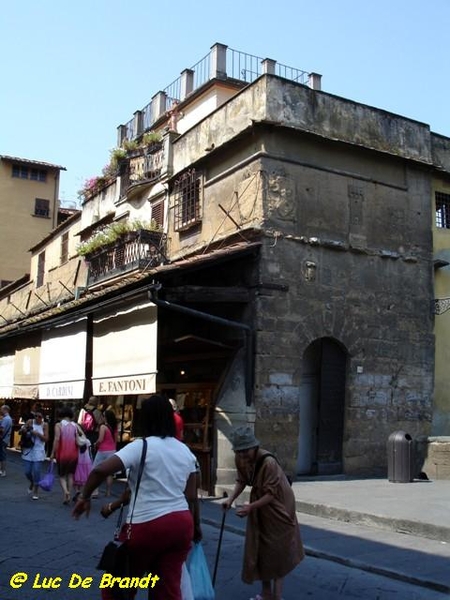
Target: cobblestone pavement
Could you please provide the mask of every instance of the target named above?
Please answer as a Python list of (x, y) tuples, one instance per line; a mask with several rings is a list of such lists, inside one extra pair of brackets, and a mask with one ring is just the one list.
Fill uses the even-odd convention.
[[(100, 598), (99, 585), (102, 575), (95, 567), (104, 544), (111, 538), (115, 522), (103, 519), (99, 514), (102, 499), (94, 501), (91, 516), (75, 522), (70, 515), (70, 508), (62, 504), (62, 494), (58, 485), (49, 493), (42, 492), (39, 501), (33, 501), (27, 493), (27, 483), (23, 475), (20, 456), (9, 460), (7, 477), (0, 479), (1, 520), (0, 583), (0, 600), (83, 600)], [(449, 597), (445, 594), (430, 589), (314, 557), (310, 554), (286, 579), (284, 600), (295, 600), (299, 598), (331, 599), (336, 598), (389, 599), (436, 600)], [(240, 577), (243, 543), (242, 531), (243, 521), (239, 520), (242, 525), (233, 525), (234, 519), (231, 515), (223, 536), (216, 580), (216, 600), (246, 600), (259, 591), (258, 585), (247, 586), (241, 582)], [(204, 539), (203, 543), (210, 569), (213, 574), (219, 535), (220, 507), (204, 500), (202, 507)], [(139, 590), (136, 600), (144, 600), (148, 597), (145, 590)], [(114, 493), (119, 494), (122, 484), (116, 483)], [(44, 588), (52, 584), (59, 587)], [(62, 580), (49, 580), (58, 577)]]

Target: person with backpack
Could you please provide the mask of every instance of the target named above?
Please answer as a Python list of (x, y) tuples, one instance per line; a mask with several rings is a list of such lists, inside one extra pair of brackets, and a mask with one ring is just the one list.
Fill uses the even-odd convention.
[(91, 396), (85, 406), (80, 411), (77, 422), (80, 425), (91, 444), (92, 453), (95, 453), (95, 445), (98, 438), (100, 425), (104, 422), (104, 417), (98, 407), (98, 400), (96, 396)]
[(252, 486), (250, 502), (237, 508), (236, 514), (241, 517), (248, 517), (246, 531), (242, 578), (244, 582), (250, 584), (257, 580), (262, 581), (262, 595), (257, 594), (253, 600), (281, 600), (283, 578), (302, 561), (305, 555), (301, 539), (295, 508), (295, 496), (286, 475), (273, 455), (262, 449), (251, 428), (243, 426), (233, 430), (232, 440), (236, 466), (238, 474), (233, 492), (222, 505), (224, 510), (228, 510), (247, 485)]
[(42, 464), (46, 457), (45, 445), (48, 440), (48, 424), (44, 422), (43, 413), (36, 411), (33, 419), (28, 420), (22, 427), (20, 431), (21, 435), (22, 458), (25, 462), (25, 475), (29, 482), (28, 494), (32, 494), (32, 500), (39, 500), (38, 490), (39, 488), (38, 484), (41, 479)]

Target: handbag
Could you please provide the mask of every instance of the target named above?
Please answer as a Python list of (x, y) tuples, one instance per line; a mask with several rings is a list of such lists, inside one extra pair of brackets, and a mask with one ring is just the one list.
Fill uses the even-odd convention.
[(215, 594), (205, 555), (201, 542), (196, 542), (193, 546), (188, 555), (186, 562), (191, 581), (193, 595), (195, 600), (214, 600)]
[(91, 444), (90, 443), (84, 432), (81, 429), (77, 427), (76, 438), (76, 445), (81, 448), (86, 447)]
[(53, 472), (54, 468), (54, 461), (51, 460), (48, 469), (47, 473), (42, 477), (38, 483), (38, 485), (42, 490), (47, 491), (51, 491), (54, 484), (55, 477)]
[(127, 538), (123, 541), (119, 539), (123, 514), (124, 504), (121, 505), (117, 523), (114, 534), (114, 539), (106, 544), (96, 568), (107, 572), (114, 576), (123, 577), (129, 573), (129, 556), (127, 543), (130, 539), (132, 518), (139, 488), (145, 461), (147, 446), (147, 440), (143, 437), (143, 446), (141, 456), (132, 509), (130, 515), (130, 519), (127, 530)]

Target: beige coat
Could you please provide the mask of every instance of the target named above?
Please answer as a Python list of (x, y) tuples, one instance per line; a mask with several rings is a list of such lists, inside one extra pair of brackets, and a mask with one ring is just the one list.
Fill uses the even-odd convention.
[[(250, 513), (247, 521), (242, 579), (246, 583), (252, 583), (256, 580), (267, 581), (285, 576), (299, 564), (305, 555), (301, 539), (300, 532), (295, 510), (295, 498), (291, 487), (282, 469), (276, 460), (270, 456), (263, 461), (252, 483), (252, 474), (238, 466), (238, 480), (247, 485), (252, 485), (250, 502), (256, 501), (267, 493), (271, 493), (274, 498), (272, 502)], [(257, 458), (267, 452), (259, 448)]]

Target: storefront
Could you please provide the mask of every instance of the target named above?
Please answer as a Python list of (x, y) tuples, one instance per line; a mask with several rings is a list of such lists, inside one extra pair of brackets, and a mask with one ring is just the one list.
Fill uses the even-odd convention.
[(13, 438), (11, 442), (11, 446), (18, 447), (19, 439), (18, 431), (22, 423), (29, 413), (30, 406), (38, 399), (39, 391), (39, 373), (41, 341), (41, 332), (36, 333), (32, 333), (23, 338), (18, 338), (16, 345), (14, 363), (14, 376), (11, 409), (11, 415), (13, 419)]
[(141, 301), (107, 312), (96, 315), (93, 321), (92, 358), (92, 393), (99, 398), (102, 408), (113, 410), (118, 421), (118, 440), (119, 446), (142, 434), (139, 413), (143, 398), (155, 392), (156, 388), (157, 356), (157, 308), (153, 303)]
[(53, 431), (58, 409), (62, 405), (69, 405), (76, 414), (84, 398), (86, 374), (87, 332), (87, 318), (80, 318), (49, 329), (42, 332), (39, 375), (39, 405), (43, 408), (50, 424), (50, 438), (53, 439)]

